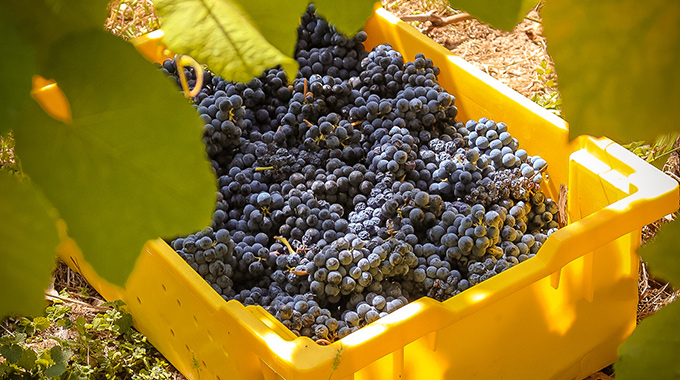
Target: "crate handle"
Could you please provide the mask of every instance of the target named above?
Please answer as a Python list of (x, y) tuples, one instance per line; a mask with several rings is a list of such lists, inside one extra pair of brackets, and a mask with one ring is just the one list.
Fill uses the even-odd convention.
[(608, 161), (601, 163), (626, 179), (630, 188), (630, 194), (583, 218), (566, 226), (552, 234), (544, 246), (559, 244), (555, 249), (545, 249), (547, 255), (538, 255), (545, 263), (551, 273), (558, 271), (567, 264), (588, 252), (595, 250), (616, 239), (678, 209), (678, 182), (658, 170), (612, 140), (605, 138), (596, 140), (591, 137), (583, 136), (601, 149)]

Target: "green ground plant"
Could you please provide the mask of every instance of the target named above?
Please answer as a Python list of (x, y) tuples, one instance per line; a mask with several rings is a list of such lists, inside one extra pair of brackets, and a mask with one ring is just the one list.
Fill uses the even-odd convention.
[(45, 309), (45, 316), (10, 318), (4, 322), (5, 333), (0, 340), (0, 353), (4, 359), (0, 364), (0, 378), (13, 379), (49, 379), (78, 380), (107, 378), (139, 380), (150, 379), (162, 380), (172, 378), (170, 367), (141, 333), (132, 328), (132, 316), (124, 310), (122, 301), (115, 301), (101, 305), (102, 310), (89, 320), (82, 316), (75, 317), (71, 316), (71, 307), (60, 301), (56, 301)]
[(542, 83), (543, 89), (542, 93), (537, 92), (532, 96), (531, 100), (543, 107), (550, 110), (558, 116), (561, 116), (561, 110), (562, 100), (556, 84), (551, 76), (554, 76), (554, 70), (548, 66), (548, 61), (541, 61), (540, 66), (536, 69), (538, 80)]
[(657, 168), (662, 169), (671, 154), (676, 151), (680, 150), (680, 147), (676, 147), (675, 143), (678, 137), (678, 133), (664, 134), (650, 144), (644, 141), (636, 141), (623, 145), (623, 146), (648, 162), (656, 166)]

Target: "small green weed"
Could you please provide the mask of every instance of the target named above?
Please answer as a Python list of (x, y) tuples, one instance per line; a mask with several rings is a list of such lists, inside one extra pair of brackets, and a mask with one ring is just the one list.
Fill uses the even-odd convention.
[(331, 375), (330, 373), (329, 380), (330, 380), (340, 364), (340, 362), (344, 348), (341, 344), (340, 347), (336, 353), (336, 354), (333, 361)]
[(562, 100), (559, 92), (553, 78), (554, 77), (554, 73), (553, 69), (548, 67), (547, 61), (542, 61), (539, 68), (536, 69), (537, 74), (544, 87), (543, 93), (537, 93), (532, 96), (531, 100), (543, 107), (550, 110), (558, 116), (561, 116), (561, 110)]
[(680, 147), (674, 147), (676, 141), (678, 137), (678, 133), (671, 133), (673, 134), (662, 135), (651, 145), (643, 141), (638, 141), (632, 142), (623, 146), (648, 162), (653, 164), (658, 167), (662, 168), (670, 154), (676, 151), (680, 150)]

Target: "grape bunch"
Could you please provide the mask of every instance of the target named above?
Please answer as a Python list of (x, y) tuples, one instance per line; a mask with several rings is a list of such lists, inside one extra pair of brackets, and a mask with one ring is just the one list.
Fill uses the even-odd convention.
[(233, 264), (234, 262), (233, 257), (235, 244), (230, 235), (228, 230), (222, 229), (215, 231), (209, 227), (201, 231), (182, 238), (173, 239), (172, 246), (184, 260), (208, 282), (218, 294), (228, 297), (234, 294), (232, 277), (234, 272)]
[[(300, 68), (297, 78), (288, 79), (280, 68), (272, 68), (248, 83), (231, 83), (205, 70), (206, 83), (192, 101), (204, 124), (204, 143), (215, 172), (219, 191), (211, 227), (194, 234), (169, 240), (176, 252), (226, 300), (262, 306), (296, 334), (326, 344), (341, 338), (425, 295), (443, 301), (534, 256), (557, 227), (557, 204), (542, 191), (548, 163), (539, 156), (530, 156), (511, 134), (509, 125), (482, 117), (477, 120), (457, 121), (456, 99), (438, 84), (439, 69), (421, 53), (410, 63), (388, 45), (379, 45), (369, 52), (364, 49), (365, 32), (349, 38), (337, 32), (310, 6), (301, 18), (296, 55)], [(176, 80), (177, 68), (173, 60), (167, 60), (161, 69)], [(184, 72), (195, 83), (193, 68)]]

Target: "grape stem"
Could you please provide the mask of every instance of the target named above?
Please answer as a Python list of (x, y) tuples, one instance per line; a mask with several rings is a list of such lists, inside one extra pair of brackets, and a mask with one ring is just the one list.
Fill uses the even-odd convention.
[[(203, 85), (203, 70), (199, 63), (191, 57), (187, 55), (180, 55), (176, 57), (177, 70), (185, 97), (188, 98), (192, 98), (198, 95)], [(185, 66), (191, 66), (194, 70), (196, 78), (196, 83), (193, 89), (189, 90), (188, 82), (184, 70)]]
[(306, 275), (308, 274), (306, 270), (295, 270), (294, 268), (290, 268), (292, 269), (289, 269), (289, 272), (295, 275), (301, 276)]
[(288, 241), (285, 237), (277, 236), (274, 237), (274, 238), (282, 242), (288, 249), (291, 254), (295, 252), (296, 252), (292, 247)]

